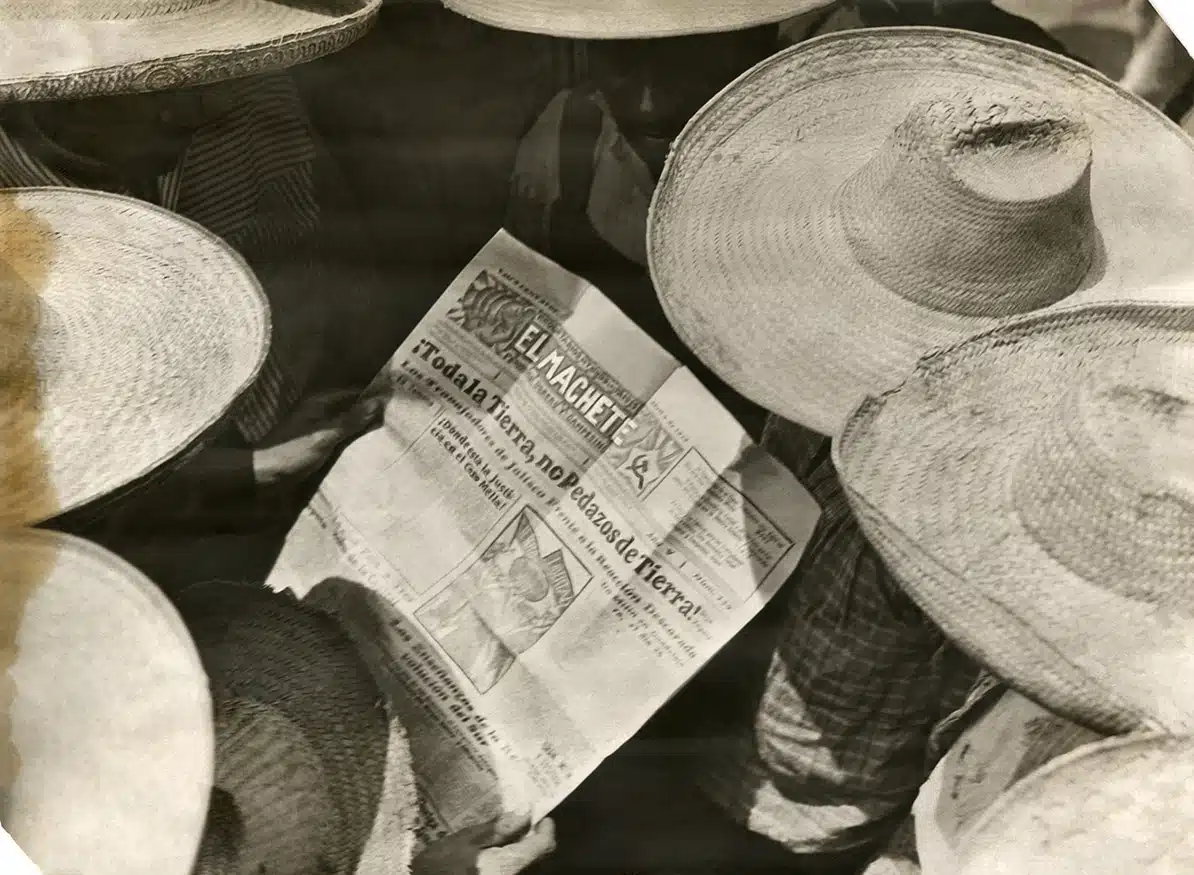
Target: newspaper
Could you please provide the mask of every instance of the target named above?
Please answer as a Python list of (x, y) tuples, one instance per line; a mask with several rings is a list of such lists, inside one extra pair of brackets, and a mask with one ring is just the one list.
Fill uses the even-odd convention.
[(515, 808), (543, 816), (623, 743), (759, 610), (794, 569), (820, 511), (790, 473), (751, 442), (736, 422), (694, 378), (594, 288), (500, 231), (464, 270), (396, 353), (379, 379), (393, 386), (383, 427), (351, 444), (334, 466), (288, 537), (269, 583), (336, 611), (368, 655), (410, 737), (428, 839)]

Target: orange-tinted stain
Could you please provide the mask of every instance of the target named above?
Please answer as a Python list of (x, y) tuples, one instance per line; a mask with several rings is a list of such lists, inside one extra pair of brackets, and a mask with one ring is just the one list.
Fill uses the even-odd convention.
[[(38, 297), (44, 289), (54, 252), (54, 241), (48, 225), (18, 205), (14, 194), (0, 191), (0, 528), (9, 528), (52, 516), (56, 502), (45, 452), (37, 437), (41, 409), (34, 346), (39, 319)], [(11, 708), (16, 690), (9, 672), (17, 657), (17, 635), (28, 598), (47, 576), (54, 558), (41, 551), (13, 551), (0, 568), (0, 797), (11, 786), (20, 764), (11, 733)]]

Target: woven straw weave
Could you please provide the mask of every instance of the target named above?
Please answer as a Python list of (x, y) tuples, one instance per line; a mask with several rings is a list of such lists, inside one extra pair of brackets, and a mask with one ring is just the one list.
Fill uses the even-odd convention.
[(1194, 812), (1194, 738), (1159, 735), (1112, 739), (1082, 747), (1057, 759), (1015, 785), (995, 803), (964, 837), (959, 875), (1171, 875), (1194, 871)]
[[(228, 698), (218, 701), (215, 714), (217, 744), (215, 785), (232, 799), (243, 830), (239, 840), (223, 849), (236, 859), (239, 872), (297, 873), (320, 870), (319, 863), (342, 834), (344, 825), (317, 750), (307, 741), (300, 727), (280, 708), (250, 699)], [(194, 875), (210, 875), (201, 864)], [(325, 868), (334, 871), (330, 863)]]
[(20, 761), (14, 780), (5, 787), (4, 827), (43, 872), (85, 872), (89, 875), (187, 875), (193, 863), (207, 813), (213, 773), (213, 739), (210, 696), (198, 654), (179, 617), (157, 588), (128, 564), (87, 541), (36, 530), (8, 530), (0, 534), (0, 584), (5, 622), (17, 620), (15, 663), (7, 653), (3, 660), (13, 701), (0, 703), (0, 711), (11, 718), (12, 741)]
[(409, 867), (416, 813), (409, 753), (402, 733), (385, 712), (377, 686), (346, 635), (332, 618), (302, 605), (292, 596), (238, 584), (210, 583), (188, 588), (179, 603), (212, 679), (221, 759), (217, 766), (217, 786), (232, 796), (245, 829), (238, 857), (241, 866), (264, 862), (272, 875), (354, 875), (359, 872), (405, 872)]
[[(138, 200), (95, 192), (50, 188), (0, 191), (0, 317), (4, 330), (0, 348), (0, 469), (7, 472), (0, 517), (8, 525), (35, 523), (85, 504), (145, 476), (182, 452), (221, 418), (259, 372), (269, 341), (269, 307), (258, 283), (244, 260), (215, 236), (188, 221)], [(21, 436), (32, 436), (36, 450), (28, 446)]]
[(960, 837), (1014, 784), (1056, 758), (1082, 746), (1102, 740), (1102, 735), (1058, 716), (1010, 690), (1005, 690), (993, 706), (960, 736), (921, 787), (914, 807), (916, 850), (923, 875), (956, 875), (958, 870), (957, 851)]
[(863, 404), (849, 420), (833, 451), (853, 508), (865, 532), (903, 586), (948, 637), (1022, 692), (1051, 710), (1106, 733), (1143, 729), (1194, 730), (1194, 642), (1194, 307), (1122, 304), (1031, 315), (926, 357), (899, 388)]
[(154, 91), (196, 85), (276, 71), (335, 52), (364, 35), (374, 20), (382, 0), (0, 0), (0, 31), (5, 49), (0, 54), (0, 103)]
[(700, 110), (677, 140), (653, 199), (647, 235), (652, 276), (668, 318), (686, 344), (727, 383), (762, 406), (824, 434), (836, 434), (853, 405), (905, 375), (920, 355), (1019, 313), (1063, 303), (1131, 297), (1144, 288), (1176, 284), (1190, 272), (1188, 229), (1194, 225), (1194, 143), (1153, 108), (1075, 62), (1023, 44), (975, 34), (929, 28), (895, 28), (833, 33), (781, 52), (746, 73)]

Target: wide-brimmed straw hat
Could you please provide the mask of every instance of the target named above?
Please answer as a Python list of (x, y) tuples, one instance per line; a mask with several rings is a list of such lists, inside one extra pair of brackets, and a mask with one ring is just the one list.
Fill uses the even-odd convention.
[(1054, 760), (1021, 781), (1004, 794), (964, 836), (957, 875), (1166, 875), (1194, 871), (1194, 795), (1194, 738), (1159, 735), (1111, 739), (1082, 747)]
[(1194, 730), (1194, 591), (1194, 306), (1122, 304), (1073, 308), (1023, 317), (924, 358), (900, 387), (863, 404), (848, 420), (834, 448), (834, 460), (859, 523), (902, 586), (949, 638), (1025, 695), (1064, 716), (1109, 734), (1137, 729)]
[(587, 39), (636, 39), (669, 37), (741, 30), (772, 24), (836, 4), (840, 0), (721, 0), (714, 2), (699, 0), (443, 0), (447, 8), (487, 25), (512, 30), (564, 38)]
[(0, 0), (0, 102), (35, 101), (152, 91), (203, 84), (280, 70), (335, 52), (362, 36), (373, 22), (381, 0)]
[(213, 734), (207, 681), (197, 651), (180, 618), (156, 587), (124, 561), (88, 542), (48, 532), (16, 529), (0, 532), (0, 758), (0, 813), (6, 830), (42, 872), (96, 875), (188, 875), (194, 863), (208, 809), (213, 773)]
[(267, 871), (273, 875), (384, 875), (409, 871), (417, 821), (417, 798), (405, 732), (387, 713), (373, 678), (347, 635), (334, 618), (299, 603), (293, 596), (242, 584), (213, 582), (187, 588), (178, 605), (192, 632), (211, 680), (216, 730), (216, 766), (211, 815), (195, 875)]
[(854, 404), (904, 375), (922, 354), (1012, 316), (1066, 302), (1123, 297), (1187, 271), (1190, 227), (1194, 227), (1194, 143), (1158, 111), (1077, 63), (1031, 46), (978, 34), (931, 28), (889, 28), (830, 34), (779, 53), (745, 73), (698, 112), (678, 138), (654, 196), (648, 230), (649, 268), (665, 311), (682, 340), (729, 385), (760, 405), (824, 434), (835, 434)]
[(222, 417), (259, 372), (269, 341), (269, 308), (259, 284), (245, 261), (216, 236), (169, 212), (130, 198), (79, 189), (0, 190), (0, 469), (6, 472), (0, 492), (0, 520), (9, 525), (38, 522), (89, 503), (148, 475), (183, 452)]
[(922, 875), (959, 875), (958, 851), (968, 830), (1016, 783), (1066, 753), (1104, 739), (1103, 735), (1055, 714), (1011, 690), (1006, 690), (957, 738), (921, 786), (913, 809), (916, 856)]

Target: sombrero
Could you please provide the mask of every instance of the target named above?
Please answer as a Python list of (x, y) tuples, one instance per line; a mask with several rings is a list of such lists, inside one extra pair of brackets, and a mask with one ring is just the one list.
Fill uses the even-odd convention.
[(1053, 713), (1008, 689), (954, 743), (921, 787), (913, 809), (916, 854), (922, 875), (958, 875), (957, 855), (963, 836), (1004, 793), (1021, 780), (1058, 757), (1083, 746), (1103, 740), (1102, 735)]
[(148, 475), (184, 451), (220, 419), (258, 373), (269, 343), (269, 307), (259, 285), (245, 261), (216, 236), (169, 212), (129, 198), (77, 189), (0, 190), (0, 443), (0, 521), (10, 526), (38, 522), (85, 504)]
[(1032, 314), (925, 357), (900, 387), (865, 403), (851, 416), (834, 448), (834, 460), (860, 525), (903, 587), (950, 639), (1026, 696), (1067, 718), (1108, 734), (1139, 729), (1194, 730), (1194, 612), (1194, 306), (1107, 304)]
[(504, 29), (575, 39), (626, 39), (659, 38), (740, 30), (773, 24), (832, 5), (839, 0), (720, 0), (716, 3), (697, 0), (444, 0), (447, 8), (484, 24)]
[(1004, 794), (964, 836), (957, 875), (1166, 875), (1194, 871), (1194, 799), (1189, 791), (1194, 784), (1194, 742), (1193, 738), (1150, 735), (1118, 738), (1086, 745), (1058, 758), (1021, 781)]
[(243, 584), (212, 582), (190, 587), (181, 594), (178, 605), (195, 639), (210, 679), (215, 710), (216, 762), (210, 817), (195, 875), (267, 871), (272, 875), (387, 875), (409, 871), (419, 810), (408, 746), (402, 726), (387, 714), (376, 684), (349, 637), (333, 617), (303, 605), (291, 595)]
[(0, 30), (5, 48), (0, 53), (0, 103), (49, 100), (162, 90), (203, 84), (280, 70), (338, 51), (364, 34), (373, 22), (381, 0), (34, 0), (0, 0)]
[(42, 872), (96, 875), (188, 875), (195, 860), (207, 813), (213, 772), (213, 738), (208, 685), (193, 643), (175, 610), (145, 577), (117, 557), (86, 541), (38, 530), (7, 530), (0, 534), (0, 620), (0, 683), (0, 753), (5, 767), (0, 775), (0, 815), (5, 829)]
[(728, 384), (763, 407), (829, 436), (858, 402), (907, 373), (920, 355), (1012, 316), (1066, 302), (1123, 297), (1189, 269), (1189, 230), (1194, 224), (1194, 143), (1155, 109), (1075, 62), (1028, 45), (966, 32), (929, 28), (886, 28), (829, 34), (783, 51), (749, 70), (697, 113), (677, 140), (654, 196), (648, 226), (648, 252), (652, 276), (666, 314), (683, 341)]

